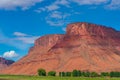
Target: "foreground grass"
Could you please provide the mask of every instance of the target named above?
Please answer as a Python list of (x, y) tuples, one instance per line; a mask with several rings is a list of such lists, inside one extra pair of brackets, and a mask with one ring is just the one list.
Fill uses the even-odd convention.
[(0, 80), (120, 80), (120, 78), (107, 78), (109, 77), (103, 78), (105, 77), (101, 78), (103, 77), (91, 78), (77, 77), (50, 77), (46, 76), (46, 77), (32, 76), (24, 76), (20, 75), (22, 76), (18, 75), (0, 75)]

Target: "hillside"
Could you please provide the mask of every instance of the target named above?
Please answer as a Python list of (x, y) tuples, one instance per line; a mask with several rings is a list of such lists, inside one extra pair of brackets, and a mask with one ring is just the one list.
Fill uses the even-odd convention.
[(114, 29), (99, 25), (88, 23), (82, 22), (78, 22), (80, 23), (72, 23), (68, 25), (66, 30), (66, 34), (60, 34), (48, 35), (41, 37), (35, 41), (34, 47), (30, 48), (28, 55), (27, 55), (14, 64), (12, 65), (8, 68), (2, 71), (2, 73), (9, 74), (22, 74), (33, 75), (37, 74), (37, 70), (40, 68), (43, 68), (47, 70), (47, 71), (54, 70), (58, 72), (61, 71), (71, 71), (74, 69), (85, 71), (94, 71), (98, 72), (113, 71), (120, 71), (120, 32), (115, 30)]
[(0, 57), (0, 70), (1, 70), (8, 67), (9, 66), (14, 63), (14, 61), (5, 59), (5, 58)]

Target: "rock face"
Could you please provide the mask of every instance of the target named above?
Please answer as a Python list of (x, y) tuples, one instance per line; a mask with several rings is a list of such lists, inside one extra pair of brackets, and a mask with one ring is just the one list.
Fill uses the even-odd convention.
[(44, 36), (40, 38), (35, 41), (35, 45), (30, 49), (28, 55), (27, 55), (11, 66), (7, 69), (2, 71), (3, 73), (10, 74), (22, 74), (33, 75), (37, 74), (37, 70), (40, 68), (43, 68), (47, 70), (47, 71), (54, 70), (58, 72), (61, 71), (71, 71), (74, 69), (80, 70), (83, 71), (94, 71), (98, 72), (115, 71), (120, 71), (120, 32), (115, 30), (114, 29), (99, 25), (88, 23), (81, 22), (79, 23), (73, 23), (68, 25), (67, 27), (66, 34), (60, 35), (56, 34), (54, 35), (50, 35)]
[(0, 57), (0, 70), (1, 70), (9, 66), (15, 62), (11, 60), (7, 60), (4, 58)]

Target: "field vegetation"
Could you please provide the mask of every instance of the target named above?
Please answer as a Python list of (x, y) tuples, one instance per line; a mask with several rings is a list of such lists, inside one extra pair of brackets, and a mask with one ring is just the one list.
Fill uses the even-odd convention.
[(120, 80), (120, 72), (103, 72), (99, 73), (86, 71), (74, 70), (71, 72), (59, 72), (59, 74), (58, 74), (54, 71), (45, 72), (47, 71), (44, 69), (39, 69), (38, 71), (38, 75), (37, 76), (33, 76), (19, 75), (0, 75), (0, 80)]

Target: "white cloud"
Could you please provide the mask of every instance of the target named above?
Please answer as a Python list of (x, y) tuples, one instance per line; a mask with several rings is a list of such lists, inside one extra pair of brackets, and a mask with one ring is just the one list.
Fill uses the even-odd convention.
[(37, 3), (39, 3), (43, 1), (44, 0), (0, 0), (0, 9), (5, 9), (9, 10), (10, 9), (14, 9), (18, 7), (22, 8), (24, 11), (24, 9), (28, 9), (29, 7), (33, 6)]
[[(32, 43), (33, 45), (34, 41), (35, 40), (40, 36), (31, 36), (33, 35), (29, 36), (18, 36), (10, 37), (12, 38), (5, 36), (7, 35), (3, 35), (5, 34), (0, 31), (0, 44), (5, 44), (11, 46), (12, 46), (19, 49), (24, 50), (31, 46)], [(22, 32), (17, 32), (20, 33)], [(25, 34), (24, 32), (23, 34)], [(28, 35), (27, 33), (26, 35)], [(13, 35), (14, 35), (14, 34), (13, 33)]]
[(36, 10), (35, 11), (39, 13), (43, 11), (53, 11), (57, 10), (61, 8), (61, 6), (69, 7), (70, 2), (67, 0), (55, 0), (53, 3), (43, 7)]
[(29, 44), (33, 44), (36, 39), (40, 37), (41, 36), (34, 36), (23, 33), (19, 32), (15, 32), (12, 34), (16, 36), (17, 37), (13, 39), (15, 40), (23, 42), (21, 43)]
[(19, 32), (14, 32), (13, 34), (16, 36), (24, 37), (25, 36), (29, 36), (27, 34)]
[(56, 22), (51, 20), (47, 20), (47, 23), (52, 26), (60, 26), (64, 25), (64, 23), (61, 19), (61, 21), (56, 21)]
[(57, 11), (55, 11), (51, 12), (46, 18), (46, 21), (49, 25), (54, 26), (64, 26), (62, 25), (66, 24), (67, 20), (67, 16), (68, 17), (71, 15), (69, 13), (65, 13)]
[(13, 58), (18, 57), (18, 54), (13, 50), (9, 51), (8, 51), (3, 54), (3, 57), (6, 58)]
[[(67, 23), (71, 21), (67, 19), (69, 18), (67, 17), (71, 17), (70, 16), (75, 14), (76, 15), (80, 15), (78, 14), (82, 13), (75, 10), (74, 9), (72, 5), (74, 3), (80, 4), (76, 6), (78, 6), (78, 7), (82, 5), (95, 5), (104, 4), (108, 2), (110, 0), (55, 0), (53, 3), (49, 4), (48, 5), (38, 9), (37, 11), (36, 9), (36, 12), (41, 13), (42, 12), (46, 12), (44, 11), (48, 12), (48, 14), (46, 18), (44, 19), (46, 19), (46, 23), (47, 23), (51, 26), (62, 26)], [(58, 11), (62, 8), (67, 8), (68, 10), (68, 8), (72, 11), (65, 12), (67, 11), (63, 12)]]
[(47, 10), (50, 11), (56, 10), (60, 8), (58, 5), (54, 4), (51, 5), (46, 7)]
[(105, 3), (106, 3), (110, 0), (71, 0), (74, 2), (80, 5), (93, 5), (93, 4), (97, 5)]
[(55, 2), (50, 5), (46, 7), (48, 11), (51, 11), (59, 9), (61, 5), (64, 6), (68, 7), (69, 3), (69, 1), (67, 0), (56, 0)]
[(112, 0), (110, 4), (106, 6), (104, 6), (108, 9), (113, 9), (111, 10), (116, 9), (120, 9), (120, 0)]
[(24, 43), (29, 44), (33, 44), (36, 39), (40, 37), (38, 36), (32, 36), (28, 37), (17, 37), (16, 40), (22, 41)]
[(55, 4), (67, 6), (70, 4), (68, 0), (56, 0)]
[(51, 13), (50, 16), (52, 18), (56, 18), (61, 19), (63, 16), (61, 12), (55, 11)]
[(35, 11), (35, 12), (40, 13), (46, 10), (45, 8), (40, 8), (36, 10)]

